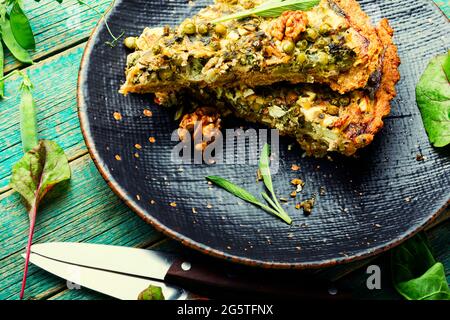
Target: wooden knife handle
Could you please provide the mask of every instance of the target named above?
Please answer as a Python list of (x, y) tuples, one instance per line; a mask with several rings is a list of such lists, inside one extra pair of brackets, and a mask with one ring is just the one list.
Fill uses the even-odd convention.
[(210, 258), (200, 259), (191, 259), (177, 259), (172, 265), (166, 275), (165, 281), (179, 286), (198, 294), (213, 298), (237, 298), (241, 297), (250, 298), (269, 298), (273, 299), (300, 298), (341, 299), (350, 297), (348, 293), (339, 290), (334, 294), (329, 293), (332, 284), (316, 279), (310, 274), (301, 276), (301, 271), (272, 270), (232, 265), (225, 262), (217, 262)]

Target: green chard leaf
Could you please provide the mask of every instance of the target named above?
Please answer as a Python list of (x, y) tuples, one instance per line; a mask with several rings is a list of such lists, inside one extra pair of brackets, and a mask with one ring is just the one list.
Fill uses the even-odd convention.
[(252, 9), (246, 10), (229, 15), (213, 20), (212, 23), (217, 23), (226, 21), (234, 19), (241, 19), (253, 15), (264, 17), (275, 17), (280, 16), (283, 12), (287, 11), (291, 11), (299, 10), (306, 11), (319, 4), (320, 0), (280, 0), (276, 1), (270, 0)]
[(62, 181), (70, 179), (71, 173), (67, 158), (62, 148), (55, 142), (47, 140), (40, 140), (38, 145), (34, 148), (26, 153), (13, 167), (10, 185), (14, 190), (21, 194), (25, 201), (28, 208), (38, 205), (48, 191), (55, 185)]
[(165, 300), (165, 298), (162, 291), (162, 288), (158, 286), (150, 285), (149, 286), (149, 287), (144, 290), (139, 294), (138, 299), (139, 300)]
[(402, 245), (393, 249), (391, 254), (391, 262), (392, 280), (397, 291), (405, 298), (409, 300), (450, 300), (450, 290), (446, 278), (444, 267), (441, 262), (436, 262), (427, 244), (426, 238), (422, 235), (418, 235), (406, 242)]
[(444, 55), (440, 55), (432, 59), (422, 75), (416, 87), (416, 98), (422, 117), (424, 125), (431, 143), (436, 147), (444, 147), (450, 143), (450, 84), (446, 74), (450, 67), (450, 53)]
[(35, 49), (35, 41), (32, 29), (29, 21), (27, 17), (20, 6), (19, 2), (15, 2), (11, 10), (10, 15), (10, 23), (12, 32), (15, 38), (20, 46), (25, 49)]
[(25, 266), (20, 296), (21, 300), (23, 298), (26, 282), (30, 252), (30, 248), (33, 240), (34, 228), (36, 220), (37, 210), (40, 202), (51, 188), (62, 181), (70, 179), (71, 173), (67, 158), (61, 148), (54, 142), (46, 140), (41, 140), (37, 146), (25, 154), (13, 167), (10, 186), (22, 196), (28, 209), (30, 224), (29, 234), (26, 252)]

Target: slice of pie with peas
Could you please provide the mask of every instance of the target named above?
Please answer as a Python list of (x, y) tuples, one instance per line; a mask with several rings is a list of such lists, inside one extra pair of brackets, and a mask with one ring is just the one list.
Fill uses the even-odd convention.
[(221, 88), (190, 88), (183, 91), (170, 93), (164, 92), (156, 93), (155, 102), (162, 105), (177, 107), (181, 105), (190, 107), (180, 121), (180, 128), (192, 131), (194, 127), (194, 121), (201, 121), (204, 128), (204, 137), (208, 138), (213, 128), (220, 129), (220, 117), (231, 113), (240, 118), (278, 129), (281, 135), (294, 137), (306, 154), (321, 157), (330, 152), (336, 152), (349, 156), (372, 142), (375, 135), (383, 126), (383, 118), (390, 113), (390, 103), (396, 94), (395, 85), (399, 78), (397, 49), (392, 40), (392, 30), (386, 20), (382, 20), (376, 30), (383, 47), (380, 66), (365, 88), (352, 90), (344, 94), (331, 90), (329, 86), (318, 84), (299, 84), (279, 83), (268, 86), (258, 86), (251, 88), (244, 85)]
[(332, 90), (342, 93), (365, 87), (370, 79), (379, 68), (383, 52), (383, 46), (367, 15), (362, 11), (356, 0), (321, 0), (316, 6), (304, 11), (286, 11), (276, 17), (264, 17), (253, 15), (240, 19), (223, 19), (231, 14), (256, 7), (264, 1), (258, 0), (222, 0), (201, 10), (198, 14), (185, 20), (177, 27), (146, 28), (140, 37), (130, 45), (136, 50), (128, 56), (126, 70), (126, 81), (119, 90), (124, 94), (158, 92), (192, 87), (201, 88), (216, 88), (233, 86), (237, 84), (253, 87), (284, 81), (292, 83), (318, 83), (328, 85)]

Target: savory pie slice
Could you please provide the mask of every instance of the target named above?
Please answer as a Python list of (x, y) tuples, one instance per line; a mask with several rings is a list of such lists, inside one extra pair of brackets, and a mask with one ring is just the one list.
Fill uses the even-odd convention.
[(343, 93), (365, 87), (379, 67), (383, 49), (375, 28), (371, 24), (367, 16), (355, 0), (321, 0), (319, 4), (307, 11), (287, 11), (277, 18), (271, 18), (252, 16), (238, 20), (234, 19), (214, 24), (212, 20), (259, 5), (263, 0), (221, 0), (203, 10), (174, 29), (168, 27), (146, 29), (136, 42), (136, 51), (127, 56), (126, 79), (120, 90), (124, 95), (131, 92), (142, 93), (175, 90), (192, 86), (214, 88), (234, 85), (238, 83), (251, 87), (270, 84), (282, 81), (293, 83), (320, 83), (329, 85), (333, 90)]
[[(392, 41), (392, 30), (386, 20), (382, 20), (376, 31), (383, 46), (380, 68), (376, 71), (371, 79), (369, 88), (355, 90), (342, 94), (332, 91), (328, 86), (313, 84), (280, 84), (250, 88), (243, 85), (231, 88), (217, 88), (189, 89), (189, 95), (195, 99), (185, 99), (185, 101), (202, 101), (200, 107), (211, 106), (216, 110), (230, 109), (235, 115), (246, 120), (264, 124), (269, 127), (278, 129), (280, 134), (294, 137), (305, 151), (309, 155), (320, 157), (331, 151), (338, 152), (348, 156), (353, 154), (359, 149), (369, 144), (383, 125), (382, 118), (390, 112), (390, 102), (396, 94), (395, 85), (399, 79), (398, 66), (400, 62), (397, 54), (397, 50)], [(191, 129), (189, 119), (196, 119), (205, 123), (203, 116), (212, 117), (204, 111), (204, 107), (200, 110), (185, 116), (181, 123), (181, 127)], [(174, 99), (172, 94), (162, 93), (156, 95), (156, 102), (163, 104), (175, 104), (181, 99)], [(211, 130), (211, 121), (206, 121)], [(214, 123), (219, 123), (214, 116)], [(176, 93), (179, 98), (181, 93)]]

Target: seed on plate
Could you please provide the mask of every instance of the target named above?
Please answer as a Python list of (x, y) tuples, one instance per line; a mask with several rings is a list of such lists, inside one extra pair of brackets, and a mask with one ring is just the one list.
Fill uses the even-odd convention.
[(121, 161), (121, 156), (116, 154), (115, 157), (115, 158), (117, 161)]
[(291, 192), (290, 196), (294, 198), (297, 196), (297, 191), (292, 191), (294, 192)]
[(211, 204), (207, 204), (207, 208), (210, 209), (212, 208), (212, 205)]
[(177, 206), (176, 202), (171, 202), (170, 205), (172, 207), (176, 207)]
[(155, 141), (156, 141), (154, 137), (150, 137), (149, 140), (150, 143), (155, 143)]
[(143, 147), (139, 144), (135, 144), (135, 148), (137, 149), (141, 149)]
[(148, 110), (149, 109), (144, 109), (143, 114), (148, 117), (151, 117), (152, 115), (152, 111)]
[(195, 214), (199, 212), (195, 209), (197, 208), (192, 207), (192, 212)]
[(151, 199), (153, 200), (150, 200), (150, 204), (155, 204), (156, 203), (155, 200)]
[(139, 154), (138, 153), (134, 153), (134, 157), (139, 158)]
[(291, 166), (291, 170), (293, 171), (297, 171), (301, 169), (300, 168), (298, 165), (294, 164)]
[(136, 198), (139, 202), (141, 199), (140, 195), (136, 195)]
[(113, 115), (114, 119), (118, 121), (123, 119), (122, 118), (122, 117), (120, 113), (118, 112), (114, 112)]
[(304, 181), (298, 178), (293, 179), (291, 180), (291, 184), (296, 185), (296, 186), (299, 185), (304, 185)]

